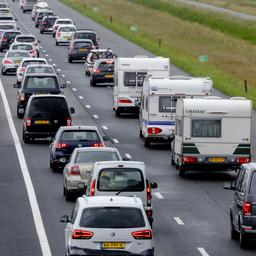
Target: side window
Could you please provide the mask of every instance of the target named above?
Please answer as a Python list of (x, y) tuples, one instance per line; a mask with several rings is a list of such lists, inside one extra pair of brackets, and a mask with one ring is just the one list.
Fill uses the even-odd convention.
[(73, 225), (77, 216), (78, 208), (78, 203), (76, 203), (74, 208), (73, 209), (71, 216), (71, 221), (70, 221)]
[(147, 95), (146, 100), (145, 107), (148, 112), (148, 97)]
[(181, 136), (182, 136), (182, 123), (181, 119), (176, 118), (175, 122), (176, 120), (176, 125), (175, 128), (176, 126), (175, 133), (176, 135)]
[(144, 109), (144, 98), (145, 98), (143, 94), (141, 97), (141, 104), (143, 111)]
[(252, 175), (250, 187), (250, 189), (249, 193), (252, 194), (256, 194), (256, 171), (254, 171)]
[(240, 192), (241, 191), (241, 187), (243, 179), (244, 173), (245, 172), (244, 168), (241, 167), (236, 179), (235, 186), (235, 190)]
[(249, 171), (245, 170), (241, 186), (241, 191), (240, 189), (241, 193), (245, 193), (246, 192), (247, 184), (248, 176), (248, 172)]

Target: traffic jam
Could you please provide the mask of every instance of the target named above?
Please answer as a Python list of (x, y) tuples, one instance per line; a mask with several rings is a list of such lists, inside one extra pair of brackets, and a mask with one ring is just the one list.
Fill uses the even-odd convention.
[[(223, 188), (234, 192), (232, 203), (226, 207), (230, 221), (230, 238), (237, 241), (242, 249), (246, 249), (256, 242), (256, 164), (252, 162), (252, 118), (253, 110), (252, 101), (240, 96), (226, 98), (212, 95), (214, 82), (210, 77), (195, 77), (171, 74), (170, 58), (140, 55), (125, 57), (119, 56), (114, 49), (101, 47), (102, 38), (98, 38), (97, 31), (87, 28), (79, 28), (73, 20), (52, 9), (48, 2), (33, 0), (21, 0), (17, 2), (13, 1), (20, 8), (19, 21), (7, 2), (0, 2), (0, 51), (3, 55), (1, 67), (2, 77), (15, 77), (15, 83), (11, 85), (16, 94), (15, 117), (22, 126), (22, 144), (32, 145), (45, 140), (49, 145), (49, 160), (48, 165), (52, 172), (63, 174), (59, 181), (63, 186), (59, 193), (66, 203), (72, 203), (73, 211), (60, 217), (65, 235), (63, 246), (66, 256), (91, 255), (122, 255), (151, 256), (156, 255), (153, 232), (156, 227), (153, 203), (153, 195), (160, 187), (156, 181), (150, 179), (147, 162), (131, 160), (129, 153), (124, 155), (113, 145), (117, 140), (105, 134), (98, 125), (86, 125), (74, 122), (73, 117), (77, 112), (76, 108), (70, 105), (66, 90), (73, 90), (59, 69), (48, 60), (43, 52), (42, 44), (52, 43), (49, 39), (54, 40), (52, 47), (63, 50), (68, 66), (83, 62), (83, 76), (89, 78), (88, 86), (99, 91), (108, 86), (113, 104), (107, 108), (120, 123), (127, 119), (137, 123), (137, 140), (141, 140), (144, 148), (152, 151), (152, 158), (156, 146), (168, 148), (169, 164), (173, 166), (179, 179), (185, 180), (194, 172), (232, 171), (236, 177), (234, 181), (225, 182)], [(19, 27), (18, 23), (22, 16), (31, 14), (34, 29), (45, 35), (45, 41), (38, 40), (36, 36)], [(207, 252), (198, 251), (204, 256)], [(94, 107), (87, 105), (87, 109)], [(95, 121), (99, 117), (94, 115)], [(234, 128), (239, 124), (239, 129)]]

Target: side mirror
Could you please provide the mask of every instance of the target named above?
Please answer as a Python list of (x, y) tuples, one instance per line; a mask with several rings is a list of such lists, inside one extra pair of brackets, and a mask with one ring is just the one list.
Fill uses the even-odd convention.
[(13, 88), (20, 88), (20, 85), (16, 83), (14, 85), (13, 83)]
[(41, 41), (39, 40), (36, 41), (39, 43), (41, 43)]
[(224, 189), (229, 190), (235, 190), (235, 186), (234, 185), (232, 182), (225, 182), (223, 186)]
[(152, 189), (154, 189), (158, 188), (158, 187), (157, 183), (153, 182), (151, 182), (150, 185)]
[(130, 161), (130, 159), (126, 157), (123, 157), (122, 160), (125, 161)]
[(65, 223), (71, 222), (70, 221), (70, 219), (68, 215), (65, 215), (61, 217), (60, 222)]
[(103, 137), (104, 142), (105, 141), (109, 141), (109, 137), (105, 135)]
[(64, 82), (61, 86), (61, 88), (67, 88), (67, 86)]
[(17, 26), (17, 30), (20, 30), (19, 26), (18, 28)]
[(74, 107), (70, 107), (70, 111), (72, 115), (73, 114), (75, 113), (75, 108)]

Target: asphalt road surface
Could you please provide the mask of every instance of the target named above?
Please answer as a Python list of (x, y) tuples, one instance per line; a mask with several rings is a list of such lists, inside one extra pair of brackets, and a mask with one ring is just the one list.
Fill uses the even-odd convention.
[[(144, 161), (148, 168), (148, 173), (151, 181), (157, 182), (159, 188), (153, 193), (154, 209), (154, 235), (156, 250), (156, 256), (208, 256), (228, 256), (255, 255), (256, 249), (240, 250), (238, 242), (231, 240), (229, 234), (229, 217), (228, 210), (232, 197), (232, 192), (226, 191), (222, 188), (224, 181), (234, 180), (235, 174), (231, 172), (221, 173), (193, 173), (184, 178), (180, 178), (170, 162), (170, 151), (168, 146), (156, 145), (149, 149), (144, 148), (143, 142), (139, 137), (138, 119), (134, 117), (124, 117), (116, 118), (112, 109), (112, 87), (91, 88), (89, 84), (89, 80), (84, 74), (84, 63), (69, 64), (67, 58), (67, 46), (55, 46), (55, 42), (51, 35), (45, 34), (41, 35), (32, 22), (30, 14), (22, 14), (17, 2), (9, 2), (18, 18), (21, 30), (35, 34), (41, 41), (41, 56), (45, 56), (51, 64), (55, 64), (57, 68), (61, 69), (61, 73), (70, 84), (65, 91), (70, 106), (75, 107), (74, 124), (81, 124), (96, 125), (113, 140), (109, 145), (117, 147), (123, 155), (130, 156), (134, 160)], [(22, 123), (16, 116), (16, 90), (12, 86), (16, 80), (16, 76), (0, 76), (9, 104), (12, 118), (21, 143), (25, 159), (37, 200), (30, 205), (19, 161), (16, 149), (20, 144), (18, 140), (13, 140), (5, 112), (3, 97), (0, 97), (0, 126), (0, 158), (1, 162), (0, 175), (0, 215), (2, 231), (0, 235), (0, 255), (31, 256), (64, 256), (64, 225), (58, 221), (63, 214), (70, 214), (74, 203), (66, 201), (62, 195), (62, 173), (52, 173), (49, 167), (49, 142), (40, 142), (33, 144), (24, 144), (21, 139)], [(95, 30), (100, 38), (100, 47), (111, 47), (119, 56), (153, 55), (141, 48), (133, 44), (65, 6), (57, 1), (49, 0), (50, 6), (60, 17), (67, 17), (72, 18), (78, 28), (91, 28)], [(32, 204), (33, 214), (37, 209), (37, 202), (39, 207), (43, 223), (44, 230), (35, 225), (31, 208)], [(172, 66), (171, 74), (184, 74), (182, 71)], [(41, 248), (46, 249), (49, 242), (49, 252), (42, 253)], [(255, 142), (255, 125), (253, 125), (253, 137)], [(44, 238), (44, 243), (40, 243), (38, 237)], [(40, 220), (40, 216), (34, 216), (36, 220)]]

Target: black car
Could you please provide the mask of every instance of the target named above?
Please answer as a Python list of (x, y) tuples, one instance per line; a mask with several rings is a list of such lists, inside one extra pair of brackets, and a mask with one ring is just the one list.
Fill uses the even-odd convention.
[(54, 15), (52, 11), (48, 10), (49, 11), (40, 12), (38, 13), (35, 19), (35, 26), (36, 28), (40, 27), (41, 24), (44, 17), (47, 16), (52, 16)]
[(93, 30), (89, 29), (76, 29), (76, 30), (73, 34), (71, 41), (72, 42), (73, 40), (80, 39), (88, 39), (92, 40), (93, 43), (96, 48), (100, 47), (99, 46), (99, 42), (98, 44), (99, 38), (98, 40), (96, 34)]
[(72, 120), (71, 115), (75, 112), (74, 108), (69, 108), (66, 99), (64, 95), (32, 95), (29, 99), (24, 118), (23, 125), (23, 139), (24, 143), (30, 143), (32, 139), (41, 138), (54, 137), (56, 133), (61, 126), (72, 126)]
[(256, 243), (256, 163), (250, 163), (248, 164), (244, 164), (241, 166), (235, 182), (236, 183), (226, 183), (224, 186), (225, 189), (234, 190), (234, 195), (231, 207), (230, 208), (230, 223), (231, 239), (240, 239), (240, 247), (245, 248), (252, 242)]
[(59, 81), (58, 75), (54, 74), (27, 74), (23, 80), (21, 86), (18, 84), (14, 84), (15, 89), (16, 88), (20, 88), (18, 92), (17, 93), (17, 114), (18, 118), (22, 118), (24, 115), (26, 107), (28, 101), (30, 96), (33, 94), (58, 94), (62, 93), (62, 88), (66, 87), (65, 84), (61, 84), (60, 79)]
[(53, 32), (53, 26), (55, 22), (58, 18), (58, 16), (45, 16), (45, 18), (44, 16), (40, 25), (40, 33), (43, 34), (45, 32)]
[(92, 69), (90, 81), (91, 86), (97, 86), (98, 83), (113, 83), (114, 81), (114, 59), (99, 59), (98, 61), (97, 59), (94, 65), (94, 68)]
[(21, 35), (21, 32), (17, 30), (7, 30), (2, 33), (1, 32), (0, 45), (0, 52), (4, 51), (5, 50), (9, 49), (10, 45), (12, 44), (14, 40), (17, 35)]
[(85, 60), (90, 51), (90, 50), (94, 49), (94, 46), (92, 40), (88, 39), (75, 39), (77, 40), (73, 40), (69, 47), (68, 52), (68, 62), (70, 63), (74, 60)]

